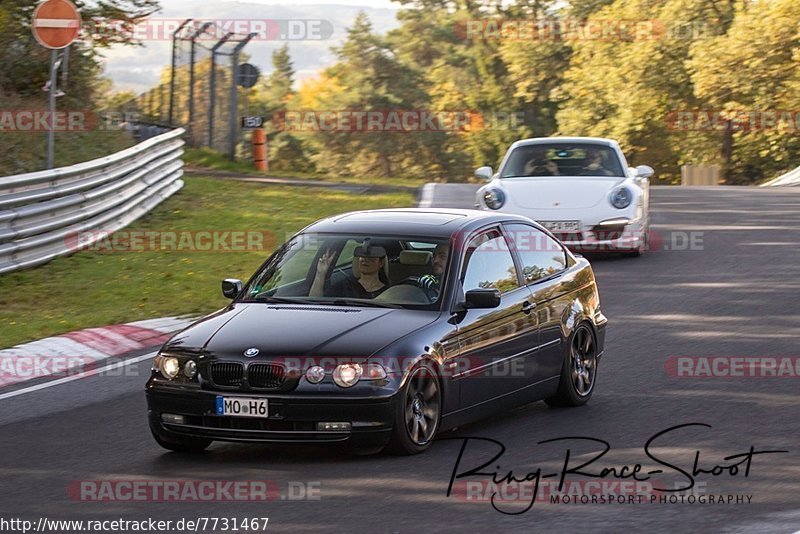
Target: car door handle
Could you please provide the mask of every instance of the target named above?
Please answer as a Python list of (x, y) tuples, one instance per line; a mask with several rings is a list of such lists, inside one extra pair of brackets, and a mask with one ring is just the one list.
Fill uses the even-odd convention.
[(522, 312), (526, 314), (529, 314), (536, 306), (536, 302), (532, 303), (528, 301), (525, 301), (522, 305)]

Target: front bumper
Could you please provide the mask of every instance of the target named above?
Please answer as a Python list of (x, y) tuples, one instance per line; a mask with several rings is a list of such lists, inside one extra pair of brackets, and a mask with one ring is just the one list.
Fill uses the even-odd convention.
[(628, 220), (626, 224), (610, 224), (617, 218), (588, 223), (584, 221), (579, 232), (567, 233), (552, 232), (564, 245), (573, 250), (583, 252), (601, 252), (632, 251), (644, 248), (648, 242), (646, 234), (647, 230), (645, 219), (641, 218), (631, 220), (623, 217), (617, 219)]
[[(583, 252), (602, 252), (631, 251), (640, 249), (646, 242), (646, 238), (643, 231), (637, 232), (635, 228), (626, 228), (620, 237), (613, 239), (604, 239), (591, 230), (582, 233), (576, 238), (569, 235), (563, 235), (555, 234), (562, 242), (565, 245), (572, 250)], [(634, 225), (627, 225), (630, 227)]]
[[(163, 437), (194, 437), (225, 441), (311, 443), (345, 442), (359, 446), (381, 446), (386, 444), (390, 437), (394, 418), (396, 397), (350, 398), (281, 394), (261, 394), (211, 391), (193, 387), (167, 385), (150, 381), (146, 388), (149, 422), (153, 432)], [(216, 412), (216, 396), (256, 398), (268, 398), (269, 410), (268, 417), (259, 418), (251, 417), (219, 416)], [(345, 431), (318, 431), (316, 425), (320, 422), (349, 422), (352, 429)], [(184, 416), (184, 424), (167, 423), (161, 419), (164, 413)]]

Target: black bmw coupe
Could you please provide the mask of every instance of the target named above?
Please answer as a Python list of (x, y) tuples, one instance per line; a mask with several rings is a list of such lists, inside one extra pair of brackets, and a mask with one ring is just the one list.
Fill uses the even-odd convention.
[(215, 440), (312, 443), (341, 442), (358, 449), (387, 448), (402, 455), (423, 452), (440, 432), (502, 410), (543, 399), (552, 406), (584, 405), (593, 393), (599, 359), (603, 352), (606, 325), (592, 268), (586, 259), (572, 254), (547, 231), (524, 216), (467, 210), (388, 209), (348, 213), (315, 222), (280, 247), (246, 284), (228, 278), (221, 287), (232, 303), (175, 335), (158, 353), (146, 389), (149, 423), (156, 442), (170, 451), (201, 452)]

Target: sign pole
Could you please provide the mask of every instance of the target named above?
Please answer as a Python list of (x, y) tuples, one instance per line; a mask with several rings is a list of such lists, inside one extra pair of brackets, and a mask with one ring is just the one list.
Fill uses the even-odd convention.
[[(39, 44), (51, 50), (50, 71), (49, 85), (45, 88), (49, 93), (49, 102), (50, 122), (48, 130), (47, 153), (47, 170), (51, 170), (54, 166), (55, 120), (58, 74), (62, 61), (58, 57), (58, 50), (68, 48), (77, 38), (81, 29), (81, 16), (76, 6), (69, 0), (46, 0), (35, 8), (31, 25), (33, 35)], [(66, 84), (67, 79), (68, 57), (68, 50), (63, 57), (64, 65), (63, 79)]]
[(56, 100), (57, 70), (56, 66), (58, 51), (54, 49), (51, 50), (50, 73), (49, 100), (50, 122), (48, 130), (47, 163), (47, 170), (53, 169), (54, 165), (55, 122)]

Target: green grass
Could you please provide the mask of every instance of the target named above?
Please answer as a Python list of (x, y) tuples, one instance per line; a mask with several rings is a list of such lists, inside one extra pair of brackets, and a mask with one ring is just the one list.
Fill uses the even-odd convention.
[[(121, 131), (110, 131), (93, 130), (85, 132), (61, 132), (56, 134), (54, 159), (55, 167), (67, 166), (107, 156), (133, 146), (135, 142), (129, 133)], [(43, 170), (46, 166), (46, 133), (5, 133), (0, 136), (0, 176), (5, 176)]]
[[(265, 176), (303, 180), (309, 180), (340, 183), (411, 187), (417, 188), (429, 181), (422, 178), (394, 177), (333, 176), (324, 174), (281, 171), (269, 171)], [(207, 148), (186, 148), (184, 158), (187, 165), (240, 174), (259, 175), (251, 163), (241, 161), (231, 162), (226, 155)]]
[[(247, 279), (267, 256), (269, 252), (100, 252), (94, 251), (60, 258), (38, 268), (0, 276), (0, 348), (78, 329), (171, 315), (208, 313), (225, 305), (226, 301), (220, 291), (220, 280), (227, 277)], [(278, 244), (309, 223), (322, 217), (351, 210), (384, 207), (413, 206), (413, 195), (404, 193), (365, 195), (318, 188), (279, 187), (203, 178), (187, 178), (185, 188), (127, 229), (132, 230), (169, 231), (270, 231)]]

